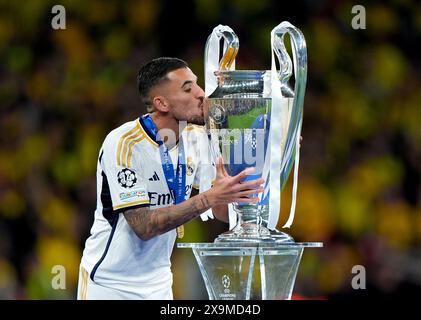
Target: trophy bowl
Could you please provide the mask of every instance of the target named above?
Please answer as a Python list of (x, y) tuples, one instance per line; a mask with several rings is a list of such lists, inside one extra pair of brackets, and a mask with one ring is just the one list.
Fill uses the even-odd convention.
[[(227, 173), (232, 176), (236, 175), (245, 169), (251, 167), (255, 168), (254, 173), (246, 177), (243, 181), (257, 179), (262, 177), (266, 180), (264, 186), (264, 193), (252, 197), (259, 197), (259, 203), (234, 203), (233, 208), (237, 216), (237, 223), (234, 228), (218, 236), (215, 241), (256, 242), (294, 242), (293, 238), (287, 234), (274, 229), (270, 230), (267, 226), (269, 211), (270, 180), (271, 176), (269, 159), (270, 155), (270, 126), (272, 101), (271, 94), (271, 71), (243, 70), (235, 71), (219, 71), (215, 72), (217, 79), (217, 89), (206, 99), (204, 111), (206, 127), (211, 145), (211, 151), (214, 158), (222, 157)], [(281, 89), (284, 102), (281, 109), (282, 129), (279, 151), (286, 160), (282, 163), (280, 175), (282, 187), (285, 185), (294, 161), (294, 143), (298, 130), (292, 130), (297, 123), (291, 122), (293, 96), (293, 91), (285, 84)], [(291, 148), (289, 156), (286, 152)]]

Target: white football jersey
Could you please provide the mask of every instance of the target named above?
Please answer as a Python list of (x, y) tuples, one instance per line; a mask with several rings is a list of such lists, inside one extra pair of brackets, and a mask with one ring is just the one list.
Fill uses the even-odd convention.
[[(172, 278), (170, 258), (176, 238), (175, 229), (146, 241), (139, 239), (126, 221), (122, 213), (126, 210), (144, 206), (154, 209), (172, 205), (173, 200), (163, 171), (159, 146), (141, 118), (128, 122), (109, 133), (101, 147), (97, 169), (97, 204), (94, 223), (84, 249), (81, 265), (88, 273), (91, 281), (104, 287), (133, 293), (141, 299), (156, 298), (156, 292), (168, 290), (172, 284)], [(208, 149), (208, 141), (205, 130), (201, 126), (189, 125), (182, 131), (183, 146), (185, 151), (186, 171), (186, 180), (185, 195), (188, 200), (193, 187), (204, 191), (211, 187), (209, 182), (214, 179), (215, 169), (210, 160)], [(178, 144), (169, 151), (175, 169), (178, 159)]]

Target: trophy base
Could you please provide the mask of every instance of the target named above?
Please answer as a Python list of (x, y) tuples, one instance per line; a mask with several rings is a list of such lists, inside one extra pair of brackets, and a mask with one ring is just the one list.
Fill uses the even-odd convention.
[(298, 243), (300, 242), (286, 243), (267, 242), (247, 243), (224, 242), (212, 243), (182, 243), (178, 242), (177, 248), (192, 248), (210, 300), (287, 300), (291, 299), (298, 270), (304, 248), (321, 248), (323, 243), (315, 242)]
[(295, 241), (292, 236), (284, 232), (280, 231), (276, 229), (272, 230), (269, 229), (270, 233), (270, 236), (275, 239), (275, 242), (280, 243), (294, 243)]
[(243, 223), (239, 225), (228, 231), (221, 234), (215, 239), (214, 243), (223, 242), (248, 242), (257, 243), (261, 242), (286, 243), (295, 243), (294, 239), (286, 233), (276, 230), (271, 230), (261, 225), (254, 223)]

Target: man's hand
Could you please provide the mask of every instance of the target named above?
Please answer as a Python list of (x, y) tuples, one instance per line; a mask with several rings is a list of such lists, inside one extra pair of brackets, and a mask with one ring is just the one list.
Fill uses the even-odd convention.
[(263, 192), (265, 190), (260, 186), (265, 182), (262, 178), (245, 182), (241, 182), (247, 175), (254, 172), (254, 168), (248, 168), (235, 176), (229, 176), (224, 167), (222, 158), (218, 158), (216, 166), (216, 178), (213, 187), (209, 190), (205, 192), (213, 206), (226, 204), (234, 202), (251, 203), (260, 201), (256, 194)]

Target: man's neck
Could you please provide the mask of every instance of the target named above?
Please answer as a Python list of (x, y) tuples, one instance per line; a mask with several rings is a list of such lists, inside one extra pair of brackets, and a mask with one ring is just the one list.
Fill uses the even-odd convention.
[(158, 131), (163, 130), (161, 133), (165, 136), (170, 136), (170, 135), (174, 138), (172, 139), (168, 139), (165, 141), (165, 145), (170, 149), (170, 148), (174, 147), (179, 138), (179, 133), (185, 128), (179, 128), (179, 121), (176, 119), (167, 115), (163, 115), (156, 112), (155, 112), (150, 115)]

